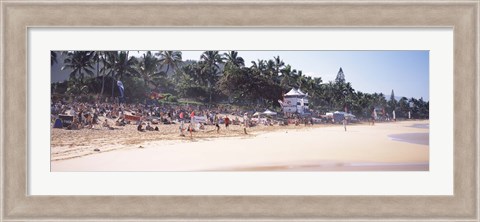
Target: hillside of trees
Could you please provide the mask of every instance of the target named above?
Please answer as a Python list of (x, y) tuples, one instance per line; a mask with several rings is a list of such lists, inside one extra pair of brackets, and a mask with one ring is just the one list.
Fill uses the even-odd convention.
[(235, 50), (223, 54), (218, 51), (206, 51), (201, 54), (198, 61), (183, 61), (181, 51), (159, 51), (155, 52), (147, 51), (140, 57), (131, 56), (129, 51), (67, 51), (57, 52), (51, 51), (51, 65), (58, 63), (60, 57), (64, 58), (62, 69), (70, 71), (69, 79), (63, 82), (52, 83), (51, 88), (52, 97), (71, 98), (80, 98), (94, 102), (97, 98), (119, 97), (119, 93), (116, 83), (119, 80), (123, 82), (127, 103), (144, 103), (154, 91), (163, 95), (160, 102), (177, 103), (185, 100), (204, 104), (229, 104), (237, 106), (256, 107), (262, 107), (280, 111), (278, 100), (282, 100), (282, 95), (292, 88), (299, 88), (309, 95), (309, 108), (318, 113), (347, 110), (358, 117), (363, 118), (368, 118), (374, 108), (391, 114), (394, 109), (398, 118), (406, 118), (410, 110), (412, 118), (429, 118), (429, 102), (419, 98), (405, 98), (395, 99), (393, 90), (388, 100), (383, 93), (365, 93), (355, 90), (350, 82), (345, 81), (344, 71), (340, 69), (335, 81), (324, 82), (320, 77), (307, 76), (282, 60), (279, 56), (265, 60), (261, 59), (247, 63)]

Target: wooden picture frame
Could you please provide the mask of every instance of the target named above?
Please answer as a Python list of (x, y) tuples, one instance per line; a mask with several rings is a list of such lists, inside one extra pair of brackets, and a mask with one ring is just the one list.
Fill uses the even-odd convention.
[[(479, 121), (478, 116), (479, 90), (478, 85), (479, 1), (462, 1), (430, 1), (408, 2), (404, 1), (372, 2), (365, 1), (353, 2), (327, 2), (319, 1), (291, 2), (263, 1), (200, 2), (196, 1), (170, 2), (166, 1), (120, 2), (91, 2), (71, 1), (59, 2), (1, 1), (2, 52), (1, 73), (1, 100), (2, 196), (1, 221), (56, 220), (150, 220), (291, 220), (375, 220), (388, 219), (417, 221), (446, 220), (479, 221), (478, 207), (478, 143)], [(29, 27), (144, 27), (454, 27), (454, 112), (463, 114), (454, 116), (454, 196), (449, 196), (31, 196), (27, 195), (27, 147), (28, 143), (27, 100), (27, 32)]]

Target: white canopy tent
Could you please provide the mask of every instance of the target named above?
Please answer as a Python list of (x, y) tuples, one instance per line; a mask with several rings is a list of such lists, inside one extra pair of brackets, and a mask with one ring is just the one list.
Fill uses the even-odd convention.
[(257, 112), (256, 112), (252, 115), (255, 116), (259, 116), (263, 113)]
[(277, 113), (269, 110), (268, 109), (264, 112), (262, 113), (269, 116), (273, 115), (277, 115)]

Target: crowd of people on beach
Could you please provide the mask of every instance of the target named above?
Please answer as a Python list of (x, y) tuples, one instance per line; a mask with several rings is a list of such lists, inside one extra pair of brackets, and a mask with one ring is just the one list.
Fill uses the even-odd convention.
[(123, 104), (105, 101), (105, 102), (90, 103), (86, 102), (69, 102), (59, 99), (51, 102), (51, 113), (52, 125), (59, 119), (68, 117), (71, 121), (63, 121), (65, 124), (61, 128), (71, 130), (103, 128), (112, 130), (119, 129), (127, 125), (136, 125), (139, 132), (152, 131), (159, 131), (161, 125), (179, 124), (178, 130), (179, 136), (184, 136), (188, 132), (191, 137), (193, 132), (203, 130), (209, 125), (214, 126), (217, 133), (223, 128), (228, 130), (230, 125), (237, 125), (242, 126), (244, 134), (248, 134), (247, 129), (258, 125), (272, 126), (274, 125), (303, 124), (308, 125), (314, 123), (312, 118), (303, 118), (293, 117), (284, 119), (280, 118), (263, 118), (253, 116), (254, 110), (243, 110), (226, 106), (218, 105), (214, 106), (198, 105), (173, 105), (169, 104), (147, 105), (139, 103), (137, 104)]
[[(216, 127), (216, 132), (220, 132), (221, 124), (228, 130), (230, 125), (244, 125), (244, 133), (247, 133), (247, 128), (257, 123), (251, 121), (248, 111), (219, 106), (191, 105), (174, 105), (164, 104), (160, 105), (130, 104), (124, 104), (104, 102), (93, 103), (83, 102), (69, 102), (62, 100), (51, 101), (51, 120), (53, 125), (60, 118), (64, 124), (60, 127), (68, 130), (91, 129), (100, 127), (113, 130), (130, 124), (137, 124), (137, 130), (142, 132), (147, 131), (159, 131), (160, 125), (179, 124), (180, 135), (185, 135), (184, 132), (187, 131), (191, 133), (198, 130), (204, 129), (205, 125), (212, 125)], [(66, 121), (62, 118), (68, 117), (70, 121)]]
[[(219, 133), (223, 125), (227, 131), (230, 125), (238, 125), (243, 126), (243, 133), (247, 135), (247, 128), (259, 125), (271, 126), (276, 125), (313, 125), (319, 123), (329, 123), (329, 120), (314, 118), (312, 115), (307, 117), (301, 117), (293, 115), (280, 115), (273, 118), (263, 118), (252, 115), (257, 110), (241, 110), (230, 106), (214, 105), (210, 106), (193, 104), (187, 105), (158, 104), (156, 105), (152, 104), (148, 105), (140, 103), (134, 104), (128, 104), (108, 101), (91, 103), (87, 102), (69, 102), (60, 99), (52, 100), (51, 105), (51, 118), (54, 128), (63, 128), (69, 130), (89, 129), (102, 128), (112, 130), (119, 129), (127, 125), (136, 125), (139, 132), (152, 131), (160, 131), (161, 125), (179, 124), (178, 131), (181, 136), (185, 136), (187, 131), (191, 137), (193, 132), (206, 129), (204, 128), (209, 125), (216, 127), (213, 131)], [(350, 123), (348, 119), (344, 118), (341, 122), (346, 132), (346, 126)], [(64, 122), (60, 127), (56, 127), (54, 123), (60, 119)], [(372, 116), (371, 124), (373, 125), (375, 120)]]

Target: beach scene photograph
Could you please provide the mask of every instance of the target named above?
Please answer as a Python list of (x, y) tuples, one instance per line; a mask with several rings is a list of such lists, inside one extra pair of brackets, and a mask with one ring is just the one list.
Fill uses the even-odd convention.
[(65, 51), (51, 51), (50, 100), (50, 172), (255, 172), (404, 171), (429, 171), (429, 50), (346, 50), (330, 51), (214, 50), (88, 51), (69, 50)]

